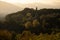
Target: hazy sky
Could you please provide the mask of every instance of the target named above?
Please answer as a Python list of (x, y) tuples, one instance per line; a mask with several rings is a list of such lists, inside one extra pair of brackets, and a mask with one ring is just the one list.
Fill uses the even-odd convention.
[(14, 4), (15, 5), (20, 6), (24, 8), (25, 7), (32, 7), (33, 8), (37, 6), (39, 8), (60, 8), (60, 0), (0, 0), (3, 1)]
[(33, 3), (40, 3), (49, 4), (53, 3), (52, 4), (58, 3), (56, 2), (60, 3), (60, 0), (2, 0), (0, 1), (4, 1), (12, 3), (20, 3), (24, 4)]
[[(35, 9), (37, 5), (38, 9), (47, 8), (60, 8), (60, 0), (0, 0), (0, 20), (2, 18), (3, 20), (2, 16), (3, 17), (10, 13), (20, 10), (22, 10), (27, 7), (32, 8), (34, 8)], [(20, 8), (20, 9), (19, 10), (19, 8)]]

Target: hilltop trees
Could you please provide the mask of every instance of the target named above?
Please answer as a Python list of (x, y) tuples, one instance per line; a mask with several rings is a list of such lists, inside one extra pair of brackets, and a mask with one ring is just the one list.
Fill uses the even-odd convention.
[[(45, 32), (46, 34), (46, 32), (50, 32), (51, 30), (51, 33), (53, 29), (55, 32), (56, 27), (58, 30), (60, 27), (59, 22), (60, 24), (60, 16), (59, 12), (60, 14), (60, 9), (44, 9), (36, 10), (28, 8), (25, 8), (24, 10), (11, 14), (10, 14), (6, 16), (6, 20), (9, 24), (7, 25), (10, 25), (11, 29), (13, 27), (15, 31), (17, 29), (18, 32), (18, 29), (23, 28), (20, 30), (26, 30), (26, 29), (30, 30), (30, 31), (35, 33), (36, 31), (43, 32), (44, 33)], [(50, 31), (48, 31), (48, 30), (49, 30)], [(37, 32), (37, 33), (38, 33), (39, 32)]]
[(25, 23), (25, 28), (27, 29), (32, 26), (32, 23), (28, 21), (28, 22)]
[(23, 10), (12, 14), (8, 14), (6, 17), (6, 18), (5, 22), (1, 22), (0, 20), (0, 39), (3, 40), (45, 40), (43, 39), (48, 40), (48, 39), (51, 40), (51, 39), (55, 40), (56, 37), (56, 40), (58, 40), (60, 37), (59, 38), (60, 32), (59, 34), (60, 30), (60, 9), (44, 9), (36, 10), (28, 8), (26, 8)]

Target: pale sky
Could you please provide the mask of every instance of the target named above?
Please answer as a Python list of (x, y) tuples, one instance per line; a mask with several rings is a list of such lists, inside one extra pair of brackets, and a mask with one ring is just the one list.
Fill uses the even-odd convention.
[(0, 0), (2, 1), (10, 3), (18, 6), (25, 7), (32, 7), (33, 8), (37, 6), (39, 8), (60, 8), (60, 0)]
[[(8, 14), (16, 11), (20, 11), (22, 9), (26, 8), (26, 7), (33, 8), (35, 9), (36, 7), (38, 7), (38, 9), (42, 9), (42, 8), (60, 8), (60, 0), (0, 0), (0, 1), (2, 1), (2, 2), (0, 2), (0, 18), (2, 18), (3, 20), (4, 16), (6, 16)], [(6, 2), (5, 4), (4, 2)], [(20, 8), (20, 9), (19, 9)], [(3, 18), (2, 17), (3, 17)]]
[(60, 0), (2, 0), (0, 1), (5, 1), (11, 3), (20, 3), (24, 4), (33, 3), (41, 3), (48, 4), (53, 3), (53, 4), (57, 2), (60, 2)]

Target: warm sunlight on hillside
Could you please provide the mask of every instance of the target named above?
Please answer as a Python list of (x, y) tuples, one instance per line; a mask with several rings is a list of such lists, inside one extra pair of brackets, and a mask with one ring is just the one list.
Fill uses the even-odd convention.
[(0, 20), (1, 20), (8, 14), (12, 14), (10, 13), (16, 12), (22, 9), (20, 8), (22, 7), (19, 7), (9, 3), (0, 1)]

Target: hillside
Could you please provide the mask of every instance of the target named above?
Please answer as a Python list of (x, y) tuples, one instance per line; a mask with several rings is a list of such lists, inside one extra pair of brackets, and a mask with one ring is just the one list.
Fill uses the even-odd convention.
[(0, 1), (0, 20), (4, 19), (4, 17), (8, 14), (19, 11), (21, 8), (21, 7), (16, 6), (12, 4)]
[[(32, 29), (31, 30), (37, 30), (37, 29), (41, 31), (41, 30), (47, 31), (47, 30), (50, 30), (51, 31), (53, 29), (54, 30), (58, 28), (58, 29), (60, 28), (60, 25), (59, 24), (60, 24), (60, 9), (40, 9), (40, 10), (38, 10), (36, 9), (35, 11), (34, 9), (26, 8), (24, 10), (20, 11), (19, 12), (13, 13), (6, 16), (6, 20), (8, 23), (11, 23), (11, 25), (13, 25), (14, 28), (15, 28), (15, 24), (20, 26), (21, 28), (22, 26), (25, 27), (25, 29), (29, 29), (30, 30), (30, 27), (32, 27)], [(35, 27), (35, 28), (34, 27)], [(37, 27), (37, 28), (36, 27)], [(34, 28), (34, 29), (33, 28)], [(60, 31), (60, 30), (59, 30)], [(36, 32), (36, 31), (35, 32)]]
[(0, 39), (3, 40), (3, 39), (6, 40), (60, 40), (60, 9), (43, 9), (37, 10), (37, 7), (36, 9), (36, 10), (35, 10), (31, 8), (32, 9), (28, 8), (25, 8), (24, 10), (13, 13), (9, 14), (5, 17), (6, 19), (6, 21), (2, 22), (0, 22)]

